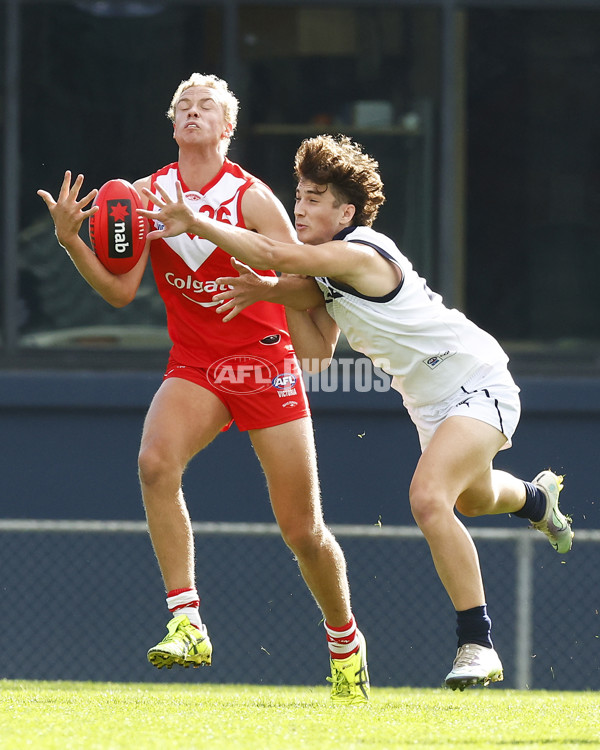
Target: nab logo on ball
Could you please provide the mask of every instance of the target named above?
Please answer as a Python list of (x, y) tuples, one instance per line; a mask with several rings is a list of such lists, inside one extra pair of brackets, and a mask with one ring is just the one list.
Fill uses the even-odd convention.
[(113, 241), (109, 243), (108, 253), (108, 257), (113, 258), (123, 258), (132, 257), (133, 253), (132, 232), (132, 220), (131, 201), (127, 199), (107, 200), (108, 218), (109, 225), (108, 230), (109, 237)]
[(138, 193), (130, 183), (121, 179), (115, 179), (106, 183), (100, 188), (93, 205), (98, 207), (97, 212), (90, 217), (89, 226), (90, 239), (94, 252), (102, 264), (113, 274), (123, 274), (132, 269), (137, 263), (145, 247), (148, 224), (147, 220), (138, 214), (136, 209), (145, 207)]

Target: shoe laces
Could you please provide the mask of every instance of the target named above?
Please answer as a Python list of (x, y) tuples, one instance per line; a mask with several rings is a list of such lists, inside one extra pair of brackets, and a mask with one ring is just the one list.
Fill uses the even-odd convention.
[(456, 669), (469, 666), (478, 661), (480, 652), (473, 644), (463, 644), (459, 649), (456, 657), (454, 661), (453, 668)]
[(351, 686), (349, 681), (342, 670), (337, 668), (335, 664), (335, 660), (331, 659), (332, 667), (332, 676), (325, 679), (332, 684), (332, 693), (339, 695), (351, 695)]
[(339, 667), (334, 659), (331, 659), (331, 668), (332, 676), (325, 679), (332, 684), (332, 694), (339, 696), (348, 696), (350, 697), (361, 694), (368, 696), (364, 688), (368, 688), (368, 679), (366, 670), (366, 666), (361, 659), (359, 669), (355, 669), (356, 664), (351, 662), (349, 666), (352, 671), (353, 680), (348, 678), (343, 668)]
[(162, 642), (184, 641), (189, 642), (190, 640), (194, 642), (199, 639), (196, 634), (201, 635), (201, 632), (189, 623), (185, 623), (183, 619), (177, 618), (173, 618), (167, 625), (168, 632)]

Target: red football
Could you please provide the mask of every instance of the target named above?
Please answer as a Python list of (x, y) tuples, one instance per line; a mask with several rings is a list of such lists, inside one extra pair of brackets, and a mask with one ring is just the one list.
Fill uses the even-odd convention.
[(122, 179), (114, 179), (105, 183), (100, 189), (92, 205), (100, 208), (89, 220), (89, 233), (91, 244), (98, 258), (107, 269), (114, 274), (123, 274), (132, 269), (138, 261), (145, 246), (147, 231), (147, 220), (135, 212), (137, 208), (145, 208), (137, 192), (130, 183)]

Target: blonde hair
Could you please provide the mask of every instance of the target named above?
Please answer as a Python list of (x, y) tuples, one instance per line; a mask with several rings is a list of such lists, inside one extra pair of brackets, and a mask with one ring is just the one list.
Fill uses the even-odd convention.
[(182, 80), (173, 96), (166, 116), (174, 123), (176, 105), (185, 90), (189, 88), (198, 86), (212, 89), (216, 94), (216, 99), (221, 106), (225, 122), (232, 126), (231, 135), (224, 142), (226, 152), (236, 127), (239, 107), (239, 102), (235, 95), (229, 90), (227, 82), (211, 74), (193, 73), (188, 79)]

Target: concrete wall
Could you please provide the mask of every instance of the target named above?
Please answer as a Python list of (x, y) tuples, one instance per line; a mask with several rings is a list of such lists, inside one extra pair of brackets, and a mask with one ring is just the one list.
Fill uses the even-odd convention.
[[(0, 372), (0, 437), (2, 472), (2, 516), (7, 518), (138, 519), (144, 518), (137, 479), (137, 450), (145, 413), (162, 373), (132, 372), (7, 372)], [(417, 435), (404, 410), (400, 396), (394, 392), (312, 392), (311, 396), (326, 520), (332, 523), (364, 523), (413, 524), (408, 505), (408, 485), (419, 454)], [(512, 449), (500, 453), (495, 464), (529, 480), (547, 466), (566, 475), (562, 506), (573, 516), (575, 527), (600, 528), (600, 491), (594, 477), (600, 436), (600, 379), (521, 378), (523, 413)], [(272, 521), (264, 480), (247, 436), (233, 426), (192, 462), (185, 476), (184, 488), (194, 521)], [(506, 525), (507, 517), (489, 517), (468, 522), (481, 525)]]

